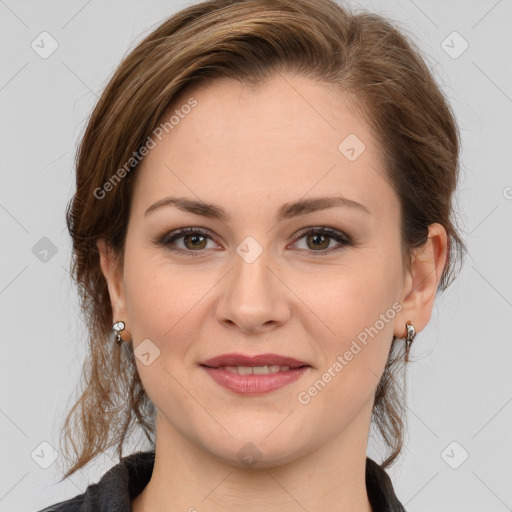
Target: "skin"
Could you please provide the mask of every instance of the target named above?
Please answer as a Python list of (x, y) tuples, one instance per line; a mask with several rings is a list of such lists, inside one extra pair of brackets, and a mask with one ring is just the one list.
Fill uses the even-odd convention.
[[(134, 349), (148, 337), (161, 354), (148, 366), (135, 359), (144, 388), (157, 409), (156, 459), (152, 479), (132, 504), (134, 512), (187, 510), (212, 511), (309, 511), (332, 510), (371, 511), (365, 487), (365, 461), (374, 394), (388, 357), (393, 335), (405, 338), (405, 322), (411, 320), (419, 333), (428, 323), (447, 254), (447, 235), (441, 224), (430, 225), (428, 242), (415, 253), (408, 271), (400, 252), (400, 217), (398, 197), (383, 176), (383, 165), (377, 145), (366, 123), (326, 86), (296, 75), (278, 75), (254, 90), (227, 78), (188, 89), (174, 106), (184, 104), (191, 95), (199, 104), (152, 149), (139, 166), (132, 201), (122, 271), (116, 271), (116, 255), (103, 240), (98, 240), (102, 271), (107, 279), (115, 321), (125, 321), (124, 341), (132, 340)], [(313, 367), (296, 382), (261, 396), (240, 396), (218, 385), (197, 364), (211, 357), (230, 352), (247, 354), (274, 353), (296, 357)], [(402, 308), (307, 405), (297, 401), (298, 394), (306, 390), (348, 349), (359, 333), (373, 324), (397, 302)], [(275, 223), (274, 216), (283, 202), (340, 194), (367, 207), (369, 213), (346, 207), (333, 207)], [(223, 207), (231, 217), (226, 223), (167, 206), (145, 216), (146, 209), (168, 195), (198, 199)], [(175, 239), (174, 247), (202, 254), (198, 257), (175, 253), (152, 241), (185, 226), (209, 231), (209, 239)], [(318, 248), (306, 235), (294, 240), (303, 228), (328, 226), (354, 238), (355, 245), (342, 245), (330, 237)], [(337, 149), (340, 142), (353, 132), (367, 147), (355, 161), (350, 161)], [(250, 265), (235, 250), (247, 236), (252, 236), (263, 251)], [(236, 454), (250, 441), (262, 456), (256, 465), (248, 468)]]

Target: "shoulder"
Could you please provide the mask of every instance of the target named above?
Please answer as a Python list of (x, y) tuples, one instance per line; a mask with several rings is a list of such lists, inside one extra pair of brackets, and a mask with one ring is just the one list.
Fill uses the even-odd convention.
[(378, 464), (367, 456), (366, 463), (366, 484), (368, 497), (374, 512), (406, 512), (405, 508), (398, 499), (396, 495), (390, 478), (386, 471)]
[(151, 476), (154, 464), (154, 451), (138, 452), (123, 458), (103, 476), (99, 482), (89, 485), (85, 492), (72, 498), (47, 507), (37, 512), (110, 512), (114, 510), (118, 512), (131, 512), (131, 502), (146, 486)]

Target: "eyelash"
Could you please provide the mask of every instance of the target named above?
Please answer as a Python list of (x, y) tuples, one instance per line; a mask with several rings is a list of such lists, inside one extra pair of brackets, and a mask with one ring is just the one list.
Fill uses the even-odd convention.
[[(168, 233), (159, 239), (155, 241), (157, 243), (176, 253), (185, 254), (192, 257), (202, 257), (205, 249), (195, 251), (191, 250), (179, 249), (170, 247), (171, 243), (186, 235), (195, 234), (209, 238), (215, 241), (208, 232), (198, 228), (183, 228), (178, 230)], [(328, 254), (344, 246), (348, 246), (353, 245), (352, 238), (336, 230), (324, 227), (315, 227), (302, 230), (291, 242), (295, 242), (307, 235), (325, 235), (341, 244), (338, 248), (331, 248), (325, 251), (320, 251), (306, 250), (309, 254), (318, 255), (323, 255)]]

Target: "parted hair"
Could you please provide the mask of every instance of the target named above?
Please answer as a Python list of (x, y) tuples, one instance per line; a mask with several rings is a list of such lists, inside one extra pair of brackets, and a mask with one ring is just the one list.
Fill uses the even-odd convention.
[[(113, 447), (121, 459), (125, 442), (136, 428), (155, 446), (155, 408), (145, 392), (136, 368), (132, 343), (123, 343), (119, 348), (109, 341), (113, 320), (107, 282), (101, 271), (97, 240), (103, 237), (119, 256), (116, 263), (122, 268), (126, 233), (138, 153), (173, 101), (187, 86), (224, 76), (255, 86), (282, 72), (291, 72), (338, 90), (370, 126), (385, 163), (385, 176), (400, 198), (402, 253), (408, 266), (412, 250), (427, 243), (429, 224), (440, 223), (448, 233), (448, 257), (438, 288), (442, 291), (452, 283), (466, 248), (455, 223), (454, 194), (458, 182), (460, 137), (454, 115), (445, 96), (413, 39), (393, 21), (366, 11), (354, 12), (350, 7), (327, 0), (209, 0), (189, 6), (166, 19), (122, 59), (90, 115), (76, 153), (76, 191), (67, 205), (66, 220), (72, 240), (71, 274), (77, 286), (82, 312), (88, 328), (88, 347), (74, 404), (67, 413), (60, 439), (67, 466), (63, 480), (89, 463), (92, 459)], [(403, 446), (406, 421), (404, 344), (393, 338), (389, 357), (374, 397), (372, 424), (381, 435), (387, 452), (381, 465), (384, 469), (396, 461)], [(117, 174), (117, 180), (106, 194), (104, 184)]]

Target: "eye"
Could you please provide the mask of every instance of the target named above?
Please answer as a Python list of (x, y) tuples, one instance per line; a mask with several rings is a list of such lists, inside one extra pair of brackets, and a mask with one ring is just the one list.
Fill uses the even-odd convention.
[[(192, 254), (190, 253), (199, 252), (206, 247), (207, 239), (212, 239), (209, 233), (197, 228), (183, 228), (170, 233), (162, 238), (159, 242), (170, 250), (180, 253), (186, 253), (191, 256), (198, 256), (201, 254)], [(182, 239), (184, 247), (169, 247), (175, 245), (175, 241)]]
[(316, 255), (322, 255), (327, 254), (337, 249), (336, 247), (329, 247), (332, 240), (335, 240), (339, 245), (343, 246), (352, 245), (350, 237), (336, 230), (324, 227), (316, 227), (314, 228), (309, 228), (296, 236), (295, 241), (296, 242), (304, 237), (306, 246), (305, 250)]
[[(213, 237), (207, 232), (198, 228), (184, 228), (171, 232), (154, 241), (174, 252), (185, 254), (192, 257), (198, 257), (203, 255), (205, 249), (207, 249), (208, 240), (214, 241)], [(336, 230), (325, 227), (316, 227), (303, 230), (295, 237), (293, 243), (295, 244), (304, 237), (306, 246), (303, 250), (311, 254), (322, 255), (330, 253), (344, 246), (353, 245), (352, 239), (348, 236)], [(332, 247), (330, 242), (334, 241), (338, 242), (338, 247)]]

